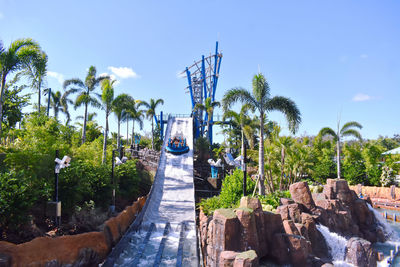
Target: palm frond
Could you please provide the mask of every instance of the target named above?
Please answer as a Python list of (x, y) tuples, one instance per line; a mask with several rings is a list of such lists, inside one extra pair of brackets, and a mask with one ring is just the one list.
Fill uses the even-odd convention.
[(249, 91), (246, 90), (242, 88), (233, 88), (229, 90), (225, 93), (225, 94), (222, 101), (222, 105), (224, 110), (228, 110), (232, 105), (239, 101), (243, 103), (243, 104), (247, 104), (253, 107), (254, 108), (258, 108), (257, 102), (256, 101)]
[(71, 85), (79, 86), (82, 89), (75, 89), (77, 90), (81, 90), (85, 88), (85, 85), (80, 79), (76, 78), (72, 78), (74, 79), (69, 79), (64, 81), (63, 86), (63, 87), (65, 91), (67, 87)]
[(361, 134), (356, 130), (354, 129), (347, 129), (346, 131), (342, 132), (341, 131), (341, 136), (349, 136), (354, 137), (360, 140), (362, 140)]
[(282, 112), (285, 116), (287, 120), (289, 125), (289, 129), (292, 133), (296, 132), (301, 122), (301, 114), (295, 102), (288, 98), (281, 96), (276, 96), (272, 98), (267, 102), (265, 107), (264, 107), (266, 111), (272, 111), (274, 110)]
[(252, 83), (253, 93), (254, 98), (260, 103), (264, 103), (266, 100), (270, 98), (270, 89), (269, 85), (266, 80), (266, 79), (263, 74), (259, 73), (253, 77)]
[(331, 136), (332, 136), (336, 142), (337, 138), (338, 140), (338, 137), (335, 131), (332, 129), (328, 127), (326, 127), (322, 128), (319, 132), (319, 134), (321, 137), (328, 136), (326, 135)]
[(352, 121), (345, 123), (341, 129), (340, 131), (343, 136), (343, 132), (344, 132), (350, 129), (351, 128), (355, 128), (362, 129), (362, 125), (359, 123), (355, 121)]

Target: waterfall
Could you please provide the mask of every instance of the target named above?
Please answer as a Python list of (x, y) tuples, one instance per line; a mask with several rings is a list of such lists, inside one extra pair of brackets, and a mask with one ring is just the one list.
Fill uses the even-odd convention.
[(331, 255), (334, 262), (339, 261), (344, 261), (345, 256), (345, 252), (347, 241), (347, 239), (342, 236), (338, 235), (337, 233), (331, 232), (329, 231), (328, 227), (319, 224), (316, 228), (320, 231), (324, 238), (329, 248), (329, 251)]
[(385, 218), (368, 203), (367, 204), (368, 208), (372, 211), (376, 219), (376, 220), (383, 231), (385, 236), (388, 241), (400, 241), (400, 239), (397, 233), (392, 228)]

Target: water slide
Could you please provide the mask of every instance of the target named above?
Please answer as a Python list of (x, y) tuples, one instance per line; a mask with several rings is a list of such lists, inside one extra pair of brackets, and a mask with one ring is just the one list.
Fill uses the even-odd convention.
[[(193, 173), (193, 118), (173, 118), (169, 117), (157, 171), (149, 196), (143, 209), (129, 229), (110, 254), (103, 266), (199, 266), (195, 218), (195, 207)], [(190, 152), (180, 155), (174, 155), (166, 152), (165, 147), (169, 138), (178, 134), (186, 137)]]

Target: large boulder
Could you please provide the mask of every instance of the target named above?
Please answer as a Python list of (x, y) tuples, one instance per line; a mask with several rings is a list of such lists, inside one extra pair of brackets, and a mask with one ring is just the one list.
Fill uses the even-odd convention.
[(257, 229), (255, 217), (253, 210), (245, 207), (241, 207), (237, 209), (236, 208), (235, 212), (240, 223), (240, 240), (234, 240), (240, 244), (240, 251), (254, 250), (259, 252), (259, 245)]
[(234, 211), (230, 209), (219, 209), (214, 212), (213, 218), (208, 225), (207, 237), (206, 258), (207, 263), (213, 263), (218, 266), (221, 252), (227, 250), (236, 251), (240, 251), (240, 243), (237, 241), (240, 240), (240, 225), (237, 217)]
[(308, 210), (312, 210), (315, 208), (315, 204), (310, 190), (307, 183), (305, 182), (298, 182), (291, 185), (290, 185), (289, 189), (292, 197), (295, 202), (304, 205)]
[(346, 247), (346, 254), (345, 261), (354, 265), (357, 266), (373, 267), (377, 266), (377, 253), (374, 251), (370, 242), (361, 238), (353, 237), (348, 240)]

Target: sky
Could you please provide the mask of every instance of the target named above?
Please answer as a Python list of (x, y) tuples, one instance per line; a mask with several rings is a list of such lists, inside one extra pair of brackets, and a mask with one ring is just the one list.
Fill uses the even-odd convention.
[[(191, 114), (191, 96), (184, 91), (188, 81), (177, 74), (194, 62), (214, 52), (216, 40), (223, 55), (215, 100), (220, 101), (227, 90), (238, 86), (251, 90), (252, 77), (260, 71), (267, 77), (271, 90), (271, 96), (283, 96), (291, 98), (297, 105), (302, 115), (302, 122), (296, 135), (316, 135), (322, 127), (337, 128), (337, 122), (357, 121), (363, 125), (362, 136), (369, 139), (400, 133), (399, 117), (400, 81), (400, 2), (395, 0), (378, 1), (374, 0), (298, 1), (294, 0), (274, 1), (265, 0), (255, 1), (182, 1), (150, 1), (58, 1), (0, 0), (0, 39), (7, 48), (11, 42), (17, 39), (30, 37), (37, 41), (49, 56), (47, 86), (62, 91), (62, 80), (73, 78), (84, 79), (90, 65), (96, 66), (98, 74), (107, 73), (119, 80), (114, 94), (128, 93), (135, 99), (147, 101), (151, 98), (162, 98), (166, 103), (157, 110), (166, 113)], [(283, 133), (289, 134), (284, 116), (277, 112), (268, 113), (268, 119), (276, 121), (284, 128)], [(98, 124), (105, 125), (104, 111), (96, 110)], [(116, 119), (112, 114), (110, 123), (111, 131), (117, 132)], [(83, 114), (83, 107), (72, 112), (73, 118)], [(215, 130), (214, 140), (221, 141), (224, 137)], [(150, 122), (146, 121), (144, 130), (149, 132)], [(37, 103), (37, 95), (32, 95), (32, 103)], [(216, 109), (215, 114), (222, 114), (222, 110)], [(122, 133), (127, 131), (123, 125)]]

